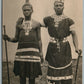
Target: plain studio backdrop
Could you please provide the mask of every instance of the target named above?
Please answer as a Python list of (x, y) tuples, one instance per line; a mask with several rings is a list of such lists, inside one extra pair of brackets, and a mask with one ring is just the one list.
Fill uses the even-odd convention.
[[(23, 17), (22, 6), (25, 2), (25, 0), (3, 0), (3, 25), (7, 26), (6, 27), (7, 36), (8, 34), (10, 37), (14, 37), (15, 33), (15, 31), (16, 27), (15, 29), (16, 22), (19, 17)], [(83, 36), (82, 32), (83, 34), (83, 11), (82, 0), (65, 0), (65, 4), (63, 5), (65, 5), (64, 12), (65, 15), (73, 19), (75, 23), (75, 29), (77, 33), (79, 44), (79, 48), (82, 49), (82, 44)], [(54, 8), (53, 10), (54, 5), (53, 4), (55, 0), (30, 0), (30, 2), (33, 6), (34, 11), (32, 15), (32, 18), (42, 23), (43, 22), (43, 18), (50, 15), (54, 14)], [(49, 36), (46, 28), (41, 28), (41, 33), (43, 48), (43, 53), (44, 57), (46, 56), (46, 52), (49, 40)], [(17, 43), (13, 43), (7, 42), (8, 51), (8, 55), (9, 61), (13, 62), (15, 57), (15, 53), (17, 48)], [(74, 47), (73, 45), (71, 36), (70, 35), (69, 40), (71, 47), (72, 51), (72, 55), (73, 59), (76, 58), (77, 58), (77, 53), (76, 55)], [(5, 51), (4, 40), (3, 43), (3, 61), (6, 61)]]

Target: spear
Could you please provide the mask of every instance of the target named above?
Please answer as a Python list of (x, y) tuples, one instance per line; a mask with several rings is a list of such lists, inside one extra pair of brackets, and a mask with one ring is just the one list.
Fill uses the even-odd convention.
[[(10, 84), (9, 71), (8, 58), (7, 47), (7, 43), (5, 39), (5, 46), (6, 56), (7, 66), (7, 70), (8, 80), (8, 84)], [(5, 25), (3, 25), (4, 33), (5, 36), (6, 34), (6, 32)]]

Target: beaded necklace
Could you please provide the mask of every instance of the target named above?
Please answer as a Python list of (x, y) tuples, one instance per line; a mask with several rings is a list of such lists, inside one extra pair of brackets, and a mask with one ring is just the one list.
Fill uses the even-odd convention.
[(61, 21), (67, 17), (63, 14), (58, 16), (59, 15), (53, 14), (55, 15), (50, 16), (54, 19), (55, 27), (58, 27), (60, 21)]
[(32, 20), (28, 21), (23, 20), (23, 25), (22, 23), (23, 27), (24, 31), (25, 29), (25, 35), (29, 35), (30, 30), (31, 32), (32, 26)]

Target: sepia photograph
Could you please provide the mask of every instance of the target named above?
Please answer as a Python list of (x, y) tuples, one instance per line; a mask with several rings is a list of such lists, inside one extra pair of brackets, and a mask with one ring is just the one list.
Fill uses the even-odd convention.
[(2, 84), (83, 84), (82, 80), (82, 76), (83, 72), (82, 73), (83, 53), (83, 4), (83, 0), (2, 0)]

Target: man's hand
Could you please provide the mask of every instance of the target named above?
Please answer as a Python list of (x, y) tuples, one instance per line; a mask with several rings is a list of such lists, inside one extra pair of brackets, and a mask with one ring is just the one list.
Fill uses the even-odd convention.
[(41, 63), (45, 62), (44, 61), (43, 57), (43, 53), (41, 51), (40, 53)]
[(10, 41), (10, 39), (8, 35), (3, 35), (3, 39), (6, 40)]

